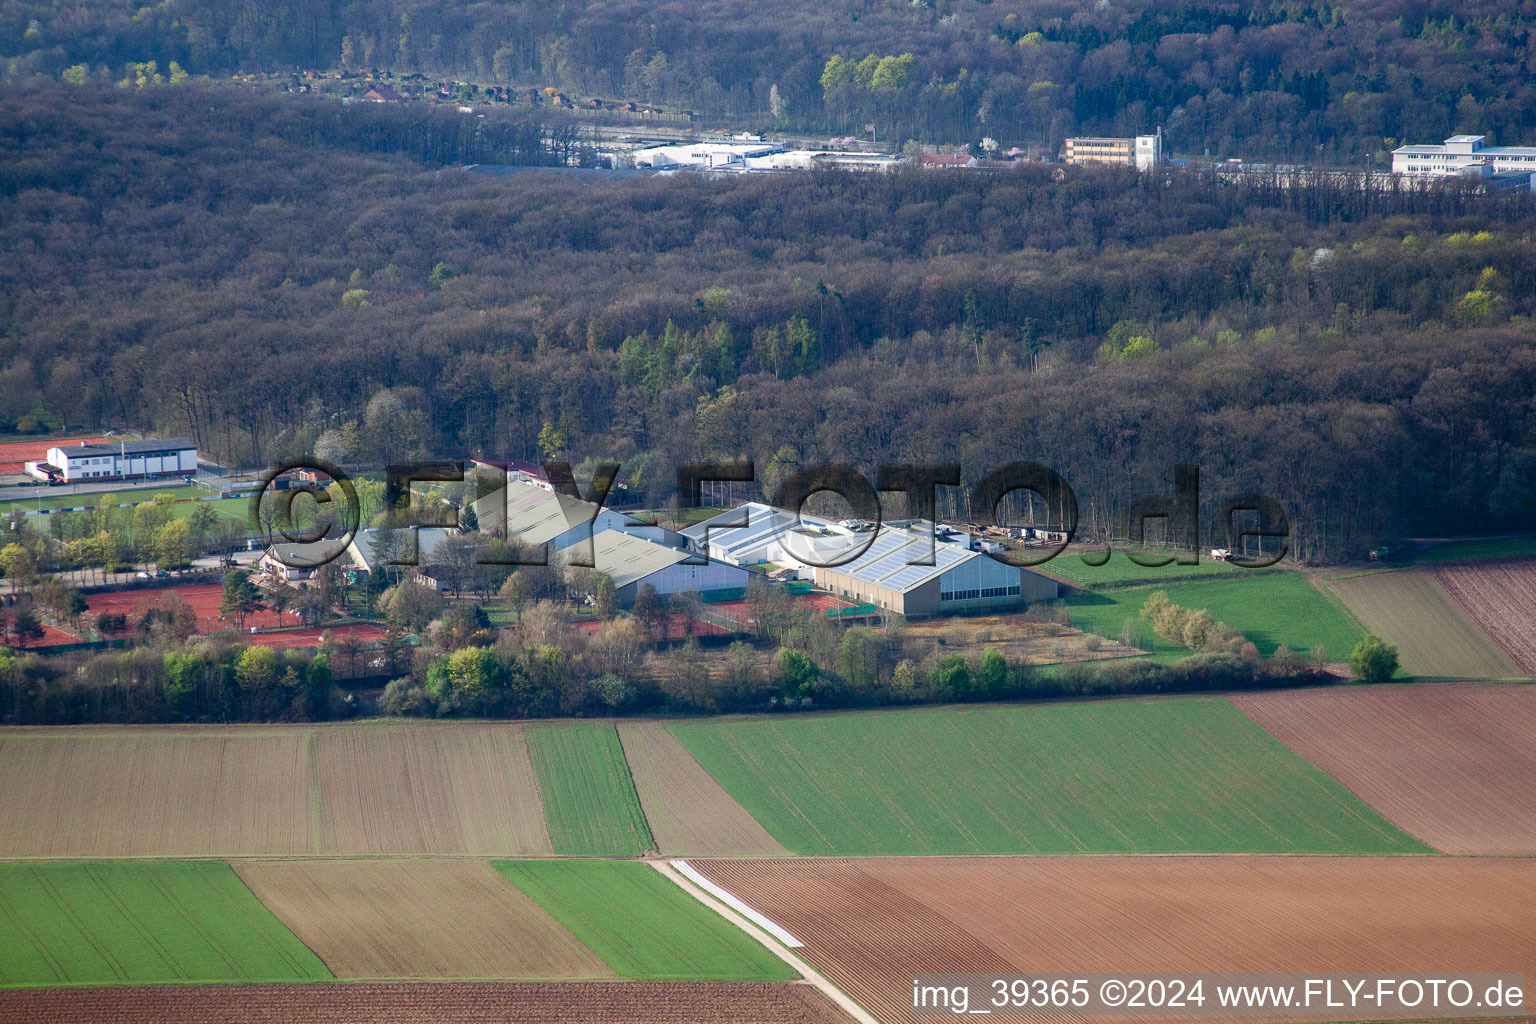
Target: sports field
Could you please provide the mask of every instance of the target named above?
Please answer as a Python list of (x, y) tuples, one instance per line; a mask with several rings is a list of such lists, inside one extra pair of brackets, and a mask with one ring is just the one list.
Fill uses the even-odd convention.
[(323, 646), (328, 634), (333, 641), (348, 639), (363, 643), (376, 643), (386, 638), (386, 631), (381, 627), (366, 623), (348, 623), (325, 627), (313, 627), (298, 629), (285, 629), (251, 635), (248, 639), (251, 644), (281, 649), (312, 648)]
[(1536, 973), (1536, 862), (1518, 859), (1411, 857), (1245, 857), (959, 858), (697, 862), (693, 866), (806, 943), (799, 953), (886, 1024), (919, 1024), (936, 1018), (913, 1014), (910, 978), (918, 972), (1094, 973), (1277, 972), (1395, 973), (1404, 971), (1473, 972), (1495, 963), (1512, 972)]
[(528, 727), (527, 738), (554, 852), (566, 856), (638, 856), (654, 848), (614, 724), (597, 723)]
[(1441, 678), (1485, 679), (1522, 678), (1527, 674), (1446, 590), (1435, 573), (1428, 570), (1407, 570), (1338, 576), (1326, 579), (1325, 583), (1373, 633), (1397, 646), (1403, 668), (1413, 675)]
[(260, 903), (227, 865), (213, 862), (0, 864), (0, 985), (9, 987), (173, 982), (310, 981), (330, 978), (325, 966)]
[(523, 980), (594, 979), (614, 976), (604, 963), (541, 907), (508, 883), (487, 862), (441, 859), (371, 860), (247, 861), (236, 866), (240, 879), (341, 979), (478, 979)]
[(0, 733), (0, 771), (10, 794), (0, 802), (0, 857), (160, 857), (400, 854), (546, 855), (552, 853), (537, 785), (519, 724), (381, 722), (338, 726), (7, 730)]
[(93, 444), (107, 442), (107, 438), (96, 436), (63, 438), (41, 438), (16, 441), (0, 442), (0, 476), (25, 473), (24, 462), (41, 460), (46, 458), (48, 450), (54, 447), (75, 447), (81, 444)]
[[(1105, 637), (1118, 638), (1126, 620), (1139, 621), (1139, 612), (1152, 592), (1164, 590), (1172, 602), (1188, 609), (1208, 609), (1214, 618), (1249, 637), (1266, 658), (1283, 644), (1298, 652), (1325, 651), (1329, 661), (1345, 660), (1364, 634), (1343, 608), (1315, 589), (1300, 572), (1263, 572), (1250, 575), (1240, 570), (1228, 575), (1162, 585), (1115, 588), (1091, 591), (1067, 600), (1073, 625)], [(1162, 655), (1188, 654), (1187, 649), (1156, 637), (1151, 650)]]
[[(199, 632), (210, 633), (236, 630), (237, 626), (233, 617), (226, 618), (219, 608), (224, 592), (219, 582), (107, 592), (87, 595), (88, 614), (93, 617), (101, 613), (126, 614), (130, 628), (151, 608), (172, 608), (176, 602), (185, 602), (193, 608)], [(295, 613), (287, 613), (268, 608), (244, 616), (243, 629), (300, 626), (303, 620)]]
[(1462, 683), (1378, 686), (1246, 694), (1232, 698), (1232, 702), (1292, 749), (1328, 773), (1401, 828), (1440, 851), (1458, 854), (1536, 854), (1536, 686)]
[(1184, 698), (1017, 707), (982, 707), (680, 723), (669, 727), (697, 759), (779, 842), (795, 853), (838, 856), (997, 853), (1230, 852), (1411, 852), (1425, 849), (1219, 698)]
[(785, 963), (724, 918), (702, 904), (649, 865), (637, 861), (549, 860), (497, 862), (496, 867), (509, 881), (546, 910), (622, 978), (636, 980), (786, 980), (799, 976)]
[(788, 852), (701, 767), (660, 721), (628, 721), (619, 723), (618, 732), (641, 805), (659, 852), (669, 856), (776, 856)]

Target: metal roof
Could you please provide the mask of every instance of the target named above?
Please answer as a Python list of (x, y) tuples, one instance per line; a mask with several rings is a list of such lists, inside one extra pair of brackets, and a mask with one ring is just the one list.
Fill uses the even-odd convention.
[(185, 438), (158, 439), (138, 440), (71, 446), (61, 444), (56, 446), (69, 457), (82, 456), (92, 457), (108, 455), (131, 455), (155, 452), (193, 450), (197, 447), (191, 439)]
[[(702, 547), (708, 530), (709, 545), (722, 557), (734, 561), (753, 556), (776, 539), (790, 554), (815, 555), (822, 562), (839, 550), (868, 543), (868, 549), (849, 563), (828, 568), (861, 580), (904, 593), (981, 554), (931, 537), (931, 525), (920, 521), (906, 527), (884, 524), (871, 542), (867, 535), (838, 531), (829, 521), (811, 516), (800, 517), (800, 521), (811, 527), (832, 530), (832, 537), (803, 540), (809, 547), (797, 553), (794, 546), (805, 534), (795, 534), (796, 516), (788, 511), (754, 501), (683, 530), (684, 535)], [(907, 563), (926, 560), (932, 550), (935, 565), (912, 565)]]
[(537, 547), (551, 541), (572, 529), (592, 522), (602, 510), (591, 503), (530, 484), (514, 480), (508, 482), (506, 490), (506, 539)]
[[(630, 585), (688, 558), (688, 552), (666, 547), (644, 538), (614, 530), (606, 530), (593, 537), (593, 560), (595, 568), (610, 577), (616, 589)], [(566, 555), (573, 553), (575, 549), (568, 549)]]

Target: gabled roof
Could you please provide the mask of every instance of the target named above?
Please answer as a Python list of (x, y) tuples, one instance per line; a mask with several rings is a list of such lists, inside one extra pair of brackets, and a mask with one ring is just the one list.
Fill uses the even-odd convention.
[[(688, 552), (666, 547), (640, 537), (609, 529), (595, 535), (593, 542), (593, 561), (596, 569), (608, 575), (617, 589), (640, 581), (689, 557)], [(567, 549), (566, 556), (572, 555), (575, 549)]]
[(590, 522), (602, 511), (595, 504), (516, 480), (507, 483), (506, 495), (507, 501), (505, 532), (506, 539), (532, 546), (541, 546), (572, 529)]

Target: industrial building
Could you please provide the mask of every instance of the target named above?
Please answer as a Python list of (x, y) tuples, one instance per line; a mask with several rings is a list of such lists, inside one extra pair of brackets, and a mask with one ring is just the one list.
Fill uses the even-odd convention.
[(494, 491), (476, 500), (472, 505), (480, 528), (514, 542), (535, 548), (549, 547), (552, 552), (558, 552), (607, 530), (622, 529), (649, 535), (656, 541), (665, 541), (664, 532), (625, 515), (555, 491), (544, 483), (520, 479), (516, 471), (508, 470), (506, 489)]
[(591, 565), (613, 579), (622, 607), (631, 605), (642, 587), (648, 584), (664, 595), (693, 590), (704, 592), (745, 588), (749, 572), (730, 563), (683, 564), (694, 559), (683, 535), (547, 488), (546, 484), (519, 479), (516, 470), (510, 470), (506, 489), (482, 497), (473, 505), (481, 528), (532, 548), (546, 550), (552, 564), (586, 562), (586, 541), (591, 538)]
[(71, 483), (87, 480), (127, 479), (194, 474), (197, 470), (197, 449), (194, 442), (186, 438), (173, 438), (89, 444), (83, 442), (75, 446), (60, 446), (49, 449), (44, 462), (25, 463), (26, 470), (36, 478)]
[(1147, 172), (1164, 161), (1161, 130), (1155, 134), (1138, 136), (1131, 138), (1067, 138), (1064, 143), (1063, 158), (1066, 163), (1080, 165), (1105, 165), (1131, 167)]
[[(751, 502), (682, 531), (698, 552), (742, 566), (767, 562), (796, 568), (832, 594), (908, 616), (928, 616), (1013, 608), (1059, 597), (1059, 584), (1044, 575), (998, 561), (979, 550), (981, 542), (922, 520), (889, 521), (875, 530), (873, 524), (853, 521), (835, 522)], [(807, 563), (807, 558), (824, 563), (867, 546), (867, 550), (848, 563), (828, 568)], [(934, 565), (910, 564), (931, 558)]]
[(750, 576), (748, 570), (727, 563), (710, 561), (706, 564), (691, 564), (689, 550), (668, 547), (649, 539), (616, 530), (608, 530), (595, 535), (593, 543), (595, 568), (609, 576), (615, 586), (620, 607), (631, 608), (643, 587), (649, 586), (662, 596), (694, 591), (704, 594), (720, 591), (739, 591), (747, 586)]
[(891, 170), (906, 163), (903, 158), (877, 152), (852, 152), (836, 150), (786, 150), (778, 143), (740, 139), (655, 146), (634, 151), (630, 156), (636, 168), (660, 170), (677, 170), (684, 169), (735, 173), (806, 170), (818, 168), (833, 168), (849, 170)]
[(1466, 174), (1482, 176), (1513, 172), (1536, 173), (1536, 146), (1485, 146), (1485, 136), (1464, 134), (1452, 136), (1439, 145), (1406, 145), (1393, 150), (1393, 173), (1416, 176), (1447, 177)]

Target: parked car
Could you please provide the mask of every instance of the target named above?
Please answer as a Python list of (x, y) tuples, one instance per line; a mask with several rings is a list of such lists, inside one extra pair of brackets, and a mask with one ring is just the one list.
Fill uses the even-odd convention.
[(161, 569), (154, 574), (155, 578), (164, 579), (170, 579), (172, 574), (169, 571)]
[(145, 571), (140, 571), (136, 573), (135, 578), (139, 580), (150, 580), (154, 578), (152, 573)]

